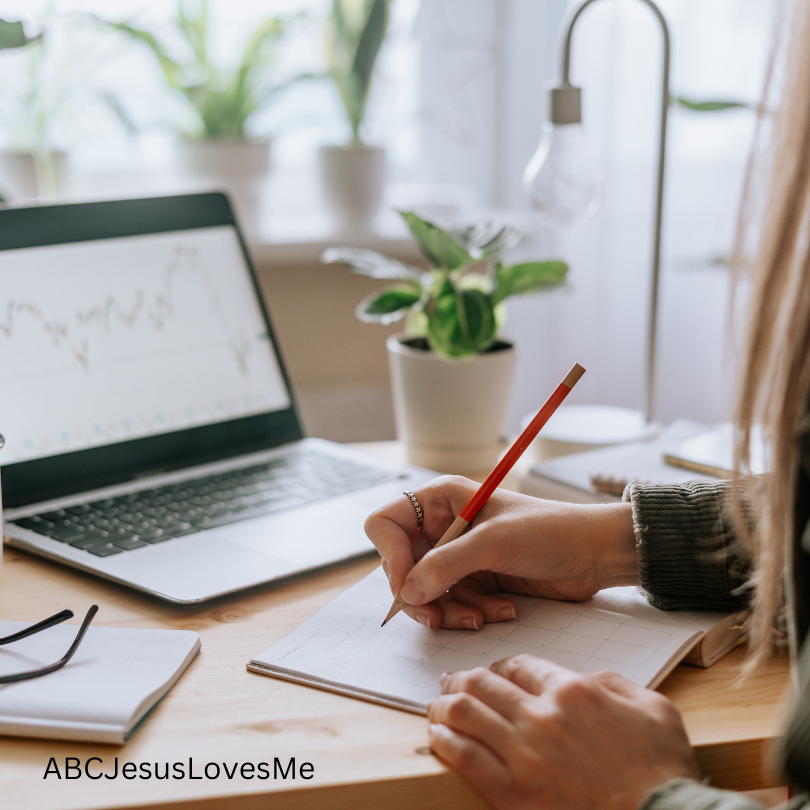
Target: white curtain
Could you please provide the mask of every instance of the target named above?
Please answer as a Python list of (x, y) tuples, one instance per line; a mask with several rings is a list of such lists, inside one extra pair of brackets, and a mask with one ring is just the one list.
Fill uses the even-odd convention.
[[(515, 430), (520, 414), (537, 407), (574, 361), (589, 369), (571, 400), (642, 407), (660, 93), (661, 31), (650, 9), (638, 0), (601, 0), (584, 12), (574, 35), (571, 79), (583, 88), (584, 122), (593, 155), (604, 178), (601, 210), (593, 219), (569, 231), (552, 232), (537, 225), (519, 250), (525, 255), (559, 256), (571, 263), (571, 290), (512, 302), (507, 332), (519, 345), (520, 361), (508, 428)], [(423, 165), (432, 182), (464, 184), (472, 204), (492, 208), (526, 209), (520, 185), (523, 168), (536, 147), (546, 111), (546, 84), (559, 75), (559, 33), (569, 3), (559, 0), (425, 0), (420, 21)], [(680, 415), (710, 422), (728, 418), (734, 354), (728, 340), (728, 258), (754, 119), (751, 109), (699, 114), (672, 106), (668, 139), (662, 279), (659, 310), (656, 415), (667, 423)], [(672, 36), (671, 92), (693, 99), (735, 99), (757, 103), (771, 36), (772, 4), (759, 0), (659, 0)]]

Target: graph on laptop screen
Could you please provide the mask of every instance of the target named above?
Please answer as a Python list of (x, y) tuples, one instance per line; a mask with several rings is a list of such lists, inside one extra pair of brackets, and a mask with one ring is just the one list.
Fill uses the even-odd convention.
[(0, 255), (0, 421), (7, 442), (2, 463), (21, 461), (283, 409), (291, 404), (235, 230), (227, 225), (200, 229), (3, 251)]

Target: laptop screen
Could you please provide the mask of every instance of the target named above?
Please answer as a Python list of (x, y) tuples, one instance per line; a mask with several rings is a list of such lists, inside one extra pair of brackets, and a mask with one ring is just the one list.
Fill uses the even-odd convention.
[(235, 229), (224, 225), (176, 232), (148, 234), (10, 250), (0, 253), (0, 389), (2, 397), (3, 464), (24, 461), (289, 408), (290, 400)]
[(300, 439), (301, 431), (289, 385), (250, 261), (226, 197), (218, 192), (167, 197), (83, 203), (0, 210), (0, 430), (7, 442), (0, 455), (3, 500), (6, 506), (18, 506), (273, 447)]

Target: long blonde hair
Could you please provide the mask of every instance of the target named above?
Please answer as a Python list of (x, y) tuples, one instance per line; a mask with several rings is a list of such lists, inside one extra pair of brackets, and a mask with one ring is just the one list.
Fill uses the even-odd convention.
[[(810, 2), (794, 3), (783, 77), (768, 83), (760, 115), (767, 116), (770, 95), (778, 91), (781, 98), (770, 125), (766, 150), (754, 150), (747, 179), (734, 262), (739, 273), (744, 271), (747, 240), (755, 230), (757, 248), (754, 253), (750, 321), (736, 411), (738, 484), (750, 467), (752, 430), (757, 422), (762, 424), (770, 446), (771, 474), (764, 480), (757, 499), (752, 487), (736, 486), (736, 510), (739, 533), (750, 545), (754, 558), (754, 614), (757, 618), (751, 626), (753, 665), (762, 660), (770, 645), (773, 624), (790, 582), (795, 531), (795, 494), (799, 457), (798, 442), (810, 402), (810, 241), (807, 234), (810, 215)], [(754, 525), (742, 519), (752, 495), (757, 505)], [(771, 78), (781, 53), (777, 43), (768, 73)]]

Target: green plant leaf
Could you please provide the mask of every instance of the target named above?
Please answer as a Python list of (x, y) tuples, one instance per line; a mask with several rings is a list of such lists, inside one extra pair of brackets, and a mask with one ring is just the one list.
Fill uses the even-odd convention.
[(492, 221), (481, 221), (474, 224), (451, 232), (455, 240), (477, 260), (482, 259), (514, 246), (522, 239), (524, 234), (513, 226)]
[(495, 339), (496, 321), (490, 296), (477, 289), (465, 289), (458, 292), (457, 307), (460, 332), (463, 338), (465, 345), (476, 352), (480, 352), (489, 346)]
[(424, 310), (419, 308), (413, 309), (413, 308), (406, 313), (406, 319), (405, 330), (408, 337), (414, 337), (427, 338), (428, 330), (428, 316)]
[(245, 129), (246, 119), (258, 108), (255, 100), (249, 93), (239, 92), (234, 86), (221, 91), (217, 91), (200, 87), (187, 89), (186, 94), (197, 109), (203, 122), (204, 137), (239, 140), (246, 137)]
[(250, 78), (272, 61), (276, 46), (285, 33), (285, 23), (280, 17), (270, 17), (262, 20), (250, 38), (245, 48), (234, 86), (234, 93), (249, 95), (251, 90), (247, 85)]
[(306, 74), (267, 86), (260, 85), (259, 79), (274, 59), (276, 45), (285, 33), (286, 21), (278, 17), (270, 17), (261, 21), (246, 44), (239, 67), (234, 70), (219, 70), (209, 62), (206, 41), (208, 30), (208, 0), (200, 0), (197, 13), (189, 13), (182, 1), (179, 6), (176, 25), (189, 45), (193, 58), (187, 63), (180, 63), (170, 56), (170, 52), (151, 32), (123, 22), (104, 23), (111, 28), (147, 45), (157, 58), (168, 84), (185, 95), (200, 119), (199, 131), (188, 134), (205, 137), (228, 139), (245, 139), (247, 119), (264, 104), (297, 81), (311, 76)]
[(333, 0), (326, 41), (329, 70), (343, 102), (355, 139), (359, 140), (359, 128), (364, 114), (373, 75), (374, 66), (387, 29), (389, 0)]
[(542, 290), (561, 286), (565, 281), (568, 270), (566, 263), (559, 260), (553, 260), (542, 262), (529, 262), (521, 263), (508, 267), (498, 265), (496, 275), (496, 284), (492, 296), (494, 306), (512, 295), (523, 295), (538, 292)]
[(404, 211), (400, 213), (420, 247), (423, 253), (433, 267), (448, 271), (455, 270), (465, 265), (473, 263), (474, 259), (458, 243), (448, 232), (422, 219), (413, 213)]
[(166, 79), (170, 86), (176, 89), (184, 91), (187, 89), (184, 80), (183, 70), (177, 62), (172, 59), (151, 32), (136, 28), (124, 22), (110, 22), (110, 27), (146, 44), (152, 51), (157, 58)]
[(17, 21), (11, 22), (0, 19), (0, 49), (6, 49), (22, 47), (28, 44), (30, 40), (25, 36), (22, 22)]
[(352, 70), (357, 98), (354, 105), (354, 117), (352, 124), (354, 136), (358, 138), (358, 130), (364, 114), (368, 99), (375, 63), (386, 34), (388, 19), (389, 0), (373, 0), (369, 10), (366, 24), (362, 32), (355, 54)]
[(138, 131), (138, 127), (122, 104), (119, 98), (113, 93), (109, 91), (102, 91), (99, 95), (101, 99), (110, 109), (128, 135), (135, 136)]
[(187, 40), (199, 64), (203, 66), (208, 66), (207, 45), (208, 0), (199, 0), (199, 13), (195, 16), (191, 16), (186, 13), (182, 0), (178, 4), (177, 15), (177, 24)]
[(495, 338), (496, 330), (496, 321), (490, 297), (480, 290), (470, 289), (442, 295), (428, 314), (428, 339), (432, 349), (445, 358), (456, 358), (473, 356), (483, 351), (491, 345)]
[(746, 108), (753, 108), (753, 106), (747, 102), (728, 100), (717, 100), (697, 101), (691, 100), (681, 96), (672, 97), (672, 101), (679, 106), (697, 112), (713, 112), (731, 109)]
[(406, 311), (418, 304), (422, 299), (422, 290), (419, 285), (411, 284), (401, 284), (391, 286), (380, 292), (376, 292), (362, 300), (356, 309), (356, 315), (361, 321), (388, 324), (401, 319), (405, 315)]
[(370, 250), (346, 247), (328, 248), (322, 255), (320, 260), (324, 263), (341, 263), (357, 274), (380, 279), (402, 279), (406, 278), (421, 279), (423, 272), (403, 263)]
[(328, 68), (342, 101), (352, 128), (354, 138), (357, 139), (359, 126), (362, 115), (359, 110), (359, 95), (356, 80), (352, 73), (352, 66), (360, 34), (358, 30), (361, 25), (365, 9), (365, 0), (355, 0), (351, 4), (345, 0), (333, 0), (326, 36), (326, 49)]

